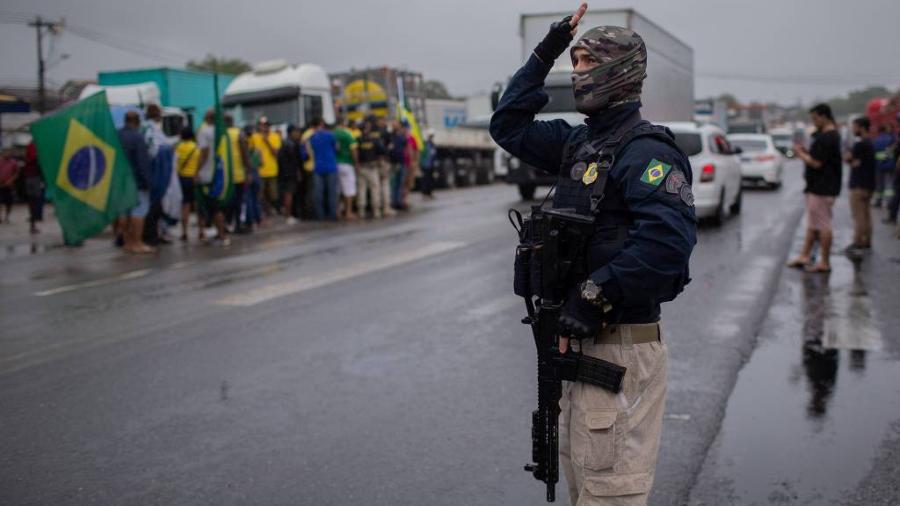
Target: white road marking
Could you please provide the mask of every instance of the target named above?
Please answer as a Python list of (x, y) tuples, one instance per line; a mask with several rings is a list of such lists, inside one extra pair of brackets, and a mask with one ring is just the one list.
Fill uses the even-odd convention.
[(354, 263), (332, 271), (319, 274), (305, 276), (289, 281), (269, 285), (220, 299), (215, 301), (216, 305), (239, 306), (250, 306), (276, 298), (317, 288), (362, 275), (407, 263), (463, 247), (466, 243), (458, 242), (436, 242), (415, 250), (393, 255), (383, 258)]
[(35, 292), (34, 295), (42, 297), (87, 288), (101, 286), (127, 280), (143, 277), (149, 274), (153, 270), (149, 269), (142, 269), (124, 273), (116, 276), (63, 286), (51, 289)]

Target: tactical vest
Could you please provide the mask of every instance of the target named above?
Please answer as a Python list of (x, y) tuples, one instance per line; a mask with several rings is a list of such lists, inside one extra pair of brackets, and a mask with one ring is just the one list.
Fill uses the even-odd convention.
[(609, 176), (615, 166), (619, 154), (633, 140), (640, 137), (653, 137), (678, 149), (673, 136), (668, 129), (642, 120), (639, 113), (635, 113), (610, 135), (592, 138), (590, 129), (582, 129), (569, 139), (564, 147), (560, 171), (553, 200), (553, 209), (571, 208), (578, 214), (595, 217), (595, 231), (586, 252), (587, 272), (593, 272), (609, 262), (624, 247), (628, 231), (633, 221), (633, 216), (627, 205), (621, 187), (609, 185)]

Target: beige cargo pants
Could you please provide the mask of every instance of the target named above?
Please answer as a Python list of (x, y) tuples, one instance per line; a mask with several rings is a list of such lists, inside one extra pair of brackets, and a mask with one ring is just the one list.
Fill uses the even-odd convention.
[(617, 505), (646, 505), (652, 485), (660, 440), (667, 385), (667, 350), (664, 340), (638, 344), (631, 344), (629, 324), (616, 327), (620, 342), (609, 345), (610, 339), (582, 340), (580, 349), (587, 355), (616, 363), (627, 368), (621, 392), (617, 394), (580, 382), (564, 382), (560, 408), (559, 446), (560, 464), (566, 476), (572, 506)]

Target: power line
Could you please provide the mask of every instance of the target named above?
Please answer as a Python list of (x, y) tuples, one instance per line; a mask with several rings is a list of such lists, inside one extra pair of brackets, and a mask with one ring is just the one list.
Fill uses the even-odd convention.
[[(77, 37), (126, 52), (150, 58), (182, 63), (193, 57), (169, 49), (151, 46), (135, 41), (100, 32), (90, 28), (66, 22), (63, 29)], [(4, 11), (0, 11), (0, 23), (13, 24), (28, 24), (36, 17), (24, 13)]]

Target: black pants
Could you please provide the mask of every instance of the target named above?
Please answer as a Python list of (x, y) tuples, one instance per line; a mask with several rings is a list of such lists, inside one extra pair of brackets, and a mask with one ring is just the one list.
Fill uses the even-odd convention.
[(147, 244), (154, 245), (159, 243), (159, 222), (163, 215), (161, 201), (152, 201), (148, 213), (145, 218), (143, 233), (143, 241)]
[(427, 168), (423, 167), (422, 169), (421, 192), (425, 195), (430, 196), (432, 193), (434, 185), (434, 167)]
[(241, 228), (240, 216), (243, 208), (245, 188), (243, 183), (235, 183), (232, 201), (228, 208), (226, 216), (226, 223), (231, 226), (233, 226), (235, 230)]
[(896, 221), (898, 217), (898, 210), (900, 210), (900, 173), (895, 173), (893, 181), (893, 190), (894, 194), (888, 204), (888, 218), (892, 220)]

